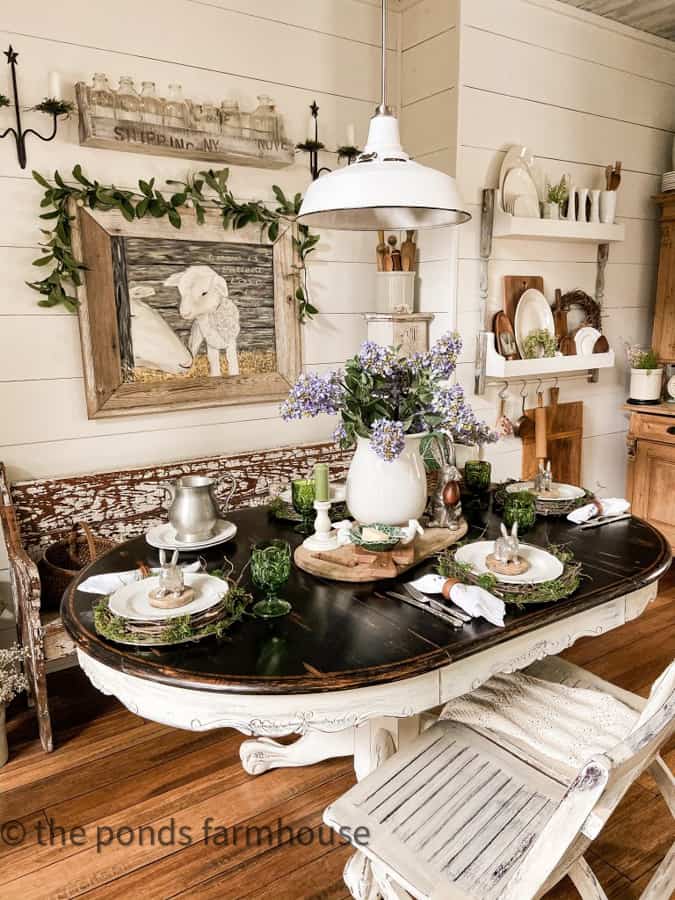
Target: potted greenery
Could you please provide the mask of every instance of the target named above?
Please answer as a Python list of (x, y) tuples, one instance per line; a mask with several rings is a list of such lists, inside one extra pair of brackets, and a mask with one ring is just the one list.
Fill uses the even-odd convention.
[(569, 192), (566, 177), (563, 175), (559, 182), (554, 185), (547, 184), (546, 202), (543, 205), (543, 218), (552, 219), (560, 219), (560, 210), (562, 206), (568, 198)]
[(629, 402), (637, 404), (658, 404), (661, 398), (663, 369), (655, 352), (652, 348), (631, 347), (627, 347), (631, 376), (630, 374)]
[(427, 351), (408, 358), (400, 356), (397, 349), (366, 341), (356, 356), (347, 361), (345, 371), (330, 372), (322, 375), (311, 373), (301, 375), (280, 410), (284, 420), (294, 420), (326, 413), (342, 417), (334, 436), (343, 449), (356, 448), (347, 479), (346, 500), (350, 512), (360, 523), (398, 525), (421, 516), (427, 503), (427, 482), (421, 451), (425, 436), (442, 431), (458, 442), (480, 444), (496, 440), (498, 436), (474, 415), (459, 384), (448, 385), (447, 381), (454, 371), (462, 345), (458, 333), (446, 333)]
[(25, 655), (24, 650), (15, 644), (7, 649), (0, 649), (0, 766), (4, 766), (8, 759), (8, 749), (6, 727), (6, 706), (20, 693), (27, 689), (28, 685), (27, 680), (20, 667)]

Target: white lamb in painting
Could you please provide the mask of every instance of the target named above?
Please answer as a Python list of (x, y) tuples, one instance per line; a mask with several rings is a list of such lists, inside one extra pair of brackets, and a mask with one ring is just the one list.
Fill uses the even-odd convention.
[(179, 311), (183, 318), (193, 323), (189, 343), (190, 352), (196, 357), (203, 342), (206, 342), (210, 376), (220, 376), (220, 351), (225, 350), (229, 375), (238, 375), (237, 339), (240, 331), (239, 311), (235, 302), (230, 298), (226, 280), (209, 266), (196, 265), (170, 276), (163, 285), (177, 287), (181, 297)]
[(172, 374), (184, 374), (191, 369), (192, 355), (161, 315), (141, 299), (154, 295), (155, 291), (150, 285), (133, 285), (129, 291), (131, 318), (131, 337), (135, 366), (157, 369)]

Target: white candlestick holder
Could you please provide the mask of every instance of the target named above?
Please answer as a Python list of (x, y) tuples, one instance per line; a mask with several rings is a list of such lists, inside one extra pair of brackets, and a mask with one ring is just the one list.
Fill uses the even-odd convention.
[(314, 509), (316, 510), (315, 527), (315, 532), (303, 542), (303, 546), (307, 549), (313, 551), (327, 551), (336, 549), (338, 545), (337, 534), (333, 529), (329, 514), (331, 506), (331, 501), (314, 501)]

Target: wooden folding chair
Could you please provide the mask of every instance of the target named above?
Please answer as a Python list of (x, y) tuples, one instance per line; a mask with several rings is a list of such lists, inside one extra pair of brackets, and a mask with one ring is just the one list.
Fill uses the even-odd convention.
[[(438, 721), (405, 749), (400, 751), (324, 811), (325, 822), (339, 831), (362, 853), (359, 875), (345, 878), (352, 893), (359, 900), (381, 896), (389, 900), (411, 897), (438, 900), (527, 900), (542, 896), (568, 873), (584, 900), (602, 900), (607, 897), (583, 856), (631, 784), (648, 768), (675, 817), (675, 780), (657, 753), (675, 729), (674, 662), (654, 686), (649, 701), (620, 689), (575, 666), (553, 657), (530, 668), (527, 673), (546, 680), (603, 691), (643, 716), (626, 738), (607, 752), (595, 755), (570, 779), (561, 774), (559, 765), (545, 765), (536, 749), (501, 740), (500, 735), (446, 720)], [(642, 895), (643, 900), (665, 900), (675, 888), (675, 848), (674, 844)]]

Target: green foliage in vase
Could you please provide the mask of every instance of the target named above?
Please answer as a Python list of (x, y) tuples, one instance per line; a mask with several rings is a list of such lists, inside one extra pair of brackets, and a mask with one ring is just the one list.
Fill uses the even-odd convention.
[(569, 191), (566, 176), (563, 175), (558, 183), (554, 185), (547, 184), (547, 202), (560, 206), (568, 199)]
[(180, 229), (185, 210), (193, 210), (198, 224), (204, 224), (207, 209), (219, 210), (224, 230), (240, 229), (248, 225), (260, 225), (261, 235), (272, 242), (277, 240), (282, 226), (293, 228), (295, 295), (300, 322), (305, 322), (318, 312), (308, 297), (306, 261), (319, 242), (319, 236), (310, 234), (308, 227), (295, 222), (303, 199), (299, 193), (289, 200), (278, 185), (272, 186), (277, 205), (273, 208), (260, 201), (238, 202), (228, 187), (229, 169), (201, 171), (187, 177), (185, 181), (170, 180), (166, 183), (176, 190), (170, 195), (155, 188), (155, 179), (139, 180), (137, 191), (119, 189), (113, 185), (107, 186), (86, 177), (78, 163), (72, 170), (73, 183), (67, 183), (57, 170), (52, 183), (35, 170), (32, 176), (45, 191), (40, 207), (45, 210), (39, 217), (51, 225), (41, 231), (45, 237), (41, 255), (32, 264), (39, 267), (53, 266), (47, 277), (27, 284), (43, 296), (38, 305), (50, 307), (60, 304), (71, 312), (77, 312), (78, 302), (73, 289), (82, 284), (82, 272), (86, 267), (74, 257), (72, 247), (72, 205), (104, 211), (117, 210), (130, 222), (147, 217), (160, 218), (167, 217), (173, 228)]
[(658, 356), (653, 349), (641, 350), (640, 349), (631, 352), (630, 360), (632, 368), (644, 370), (652, 370), (660, 368), (660, 364)]
[(532, 359), (542, 357), (548, 358), (554, 356), (558, 345), (556, 337), (546, 329), (532, 330), (529, 335), (525, 338), (523, 348), (525, 359)]

